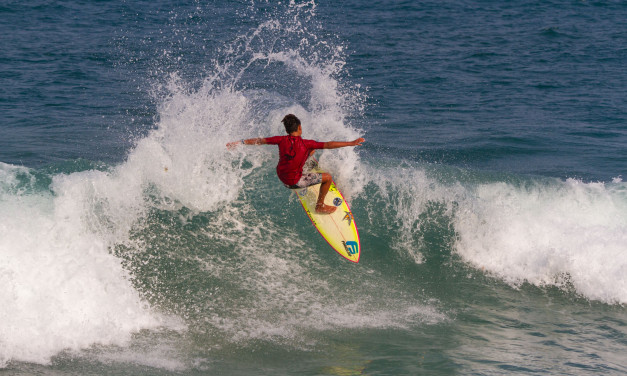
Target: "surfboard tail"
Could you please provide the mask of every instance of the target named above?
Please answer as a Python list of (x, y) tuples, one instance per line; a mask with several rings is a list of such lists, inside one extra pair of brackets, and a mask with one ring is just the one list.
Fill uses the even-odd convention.
[(325, 204), (334, 206), (337, 208), (335, 212), (330, 214), (319, 214), (315, 212), (315, 206), (319, 190), (320, 184), (314, 185), (309, 187), (294, 190), (312, 223), (327, 242), (336, 252), (346, 259), (355, 263), (359, 262), (361, 249), (359, 236), (356, 224), (351, 210), (340, 191), (336, 187), (333, 181), (325, 200)]

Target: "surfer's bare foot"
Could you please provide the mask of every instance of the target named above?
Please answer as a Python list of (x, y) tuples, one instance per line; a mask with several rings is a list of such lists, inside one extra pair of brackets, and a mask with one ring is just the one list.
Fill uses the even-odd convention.
[(330, 214), (334, 212), (337, 208), (336, 207), (323, 204), (317, 204), (315, 209), (316, 213), (323, 214)]

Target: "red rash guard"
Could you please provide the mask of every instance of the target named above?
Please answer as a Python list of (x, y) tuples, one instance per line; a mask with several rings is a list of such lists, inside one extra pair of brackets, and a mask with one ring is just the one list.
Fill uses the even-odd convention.
[(302, 169), (311, 151), (315, 149), (324, 149), (324, 143), (312, 140), (303, 139), (299, 136), (294, 136), (289, 135), (285, 136), (277, 136), (265, 138), (266, 144), (278, 145), (279, 149), (279, 161), (277, 167), (277, 174), (280, 180), (285, 184), (289, 186), (295, 185), (300, 179), (302, 175)]

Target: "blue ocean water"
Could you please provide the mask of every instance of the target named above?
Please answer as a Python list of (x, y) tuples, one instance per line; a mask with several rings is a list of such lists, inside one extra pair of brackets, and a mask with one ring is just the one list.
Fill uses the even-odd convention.
[[(7, 1), (0, 3), (0, 203), (0, 374), (269, 374), (354, 375), (395, 374), (623, 374), (627, 372), (627, 252), (627, 184), (623, 182), (627, 136), (627, 4), (620, 1), (312, 1), (167, 2), (163, 1)], [(303, 120), (304, 137), (327, 141), (366, 137), (364, 146), (321, 152), (319, 158), (350, 202), (362, 241), (360, 264), (347, 263), (330, 249), (275, 175), (276, 151), (269, 147), (226, 149), (226, 141), (282, 134), (281, 117), (293, 112)]]

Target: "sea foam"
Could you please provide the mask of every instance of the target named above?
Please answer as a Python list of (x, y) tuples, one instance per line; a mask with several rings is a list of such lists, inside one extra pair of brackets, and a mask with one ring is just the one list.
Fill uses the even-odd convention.
[(419, 250), (425, 250), (421, 236), (423, 227), (434, 221), (449, 223), (454, 234), (450, 239), (439, 238), (450, 243), (448, 247), (465, 262), (514, 286), (528, 283), (540, 286), (557, 286), (577, 293), (589, 299), (610, 303), (627, 304), (627, 252), (627, 185), (619, 179), (606, 183), (584, 182), (574, 179), (565, 180), (531, 177), (491, 177), (483, 173), (458, 170), (440, 166), (420, 166), (403, 163), (404, 168), (372, 167), (368, 174), (378, 186), (379, 199), (385, 203), (385, 209), (380, 213), (396, 220), (399, 234), (391, 245), (409, 254), (418, 263), (422, 263), (426, 257)]
[(466, 260), (477, 267), (483, 268), (512, 284), (526, 282), (538, 285), (572, 286), (580, 294), (588, 298), (610, 303), (627, 303), (627, 255), (625, 251), (627, 242), (627, 186), (623, 182), (603, 183), (586, 183), (572, 179), (566, 181), (534, 182), (524, 185), (501, 183), (481, 184), (475, 187), (456, 213), (455, 228), (459, 235), (455, 250)]
[[(122, 268), (120, 261), (110, 254), (108, 238), (91, 227), (98, 205), (86, 205), (94, 196), (85, 192), (98, 187), (90, 177), (91, 173), (60, 177), (53, 192), (20, 192), (13, 183), (4, 187), (0, 200), (0, 252), (2, 259), (0, 266), (0, 300), (3, 305), (0, 315), (0, 367), (12, 360), (45, 363), (54, 355), (63, 350), (77, 350), (95, 344), (122, 344), (129, 340), (132, 333), (143, 328), (153, 328), (164, 324), (164, 318), (150, 309), (130, 283), (127, 272)], [(4, 183), (15, 181), (16, 174), (25, 175), (25, 168), (2, 165)]]

